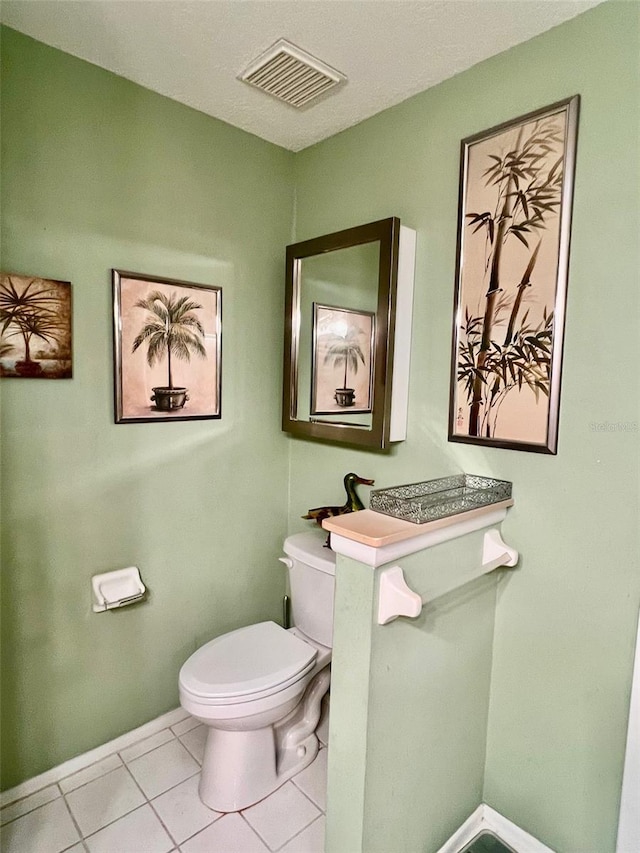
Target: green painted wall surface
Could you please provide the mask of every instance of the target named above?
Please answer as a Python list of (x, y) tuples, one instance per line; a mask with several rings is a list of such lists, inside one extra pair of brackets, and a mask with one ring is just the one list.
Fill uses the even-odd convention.
[(563, 382), (559, 456), (523, 467), (510, 455), (504, 472), (525, 492), (511, 526), (523, 555), (522, 573), (504, 589), (498, 609), (484, 798), (561, 853), (607, 853), (614, 850), (628, 713), (635, 630), (640, 599), (640, 391), (637, 368), (640, 343), (640, 3), (609, 3), (521, 49), (513, 83), (523, 85), (525, 67), (545, 68), (541, 86), (550, 90), (561, 81), (567, 91), (582, 93)]
[[(372, 853), (434, 851), (441, 847), (482, 801), (495, 603), (495, 585), (491, 579), (475, 582), (426, 606), (416, 621), (401, 619), (384, 626), (375, 626), (372, 666), (370, 747), (367, 758), (367, 788), (365, 845), (362, 850)], [(478, 552), (463, 542), (469, 560), (478, 560)], [(424, 561), (431, 561), (435, 554), (424, 552)], [(412, 589), (420, 589), (415, 580), (407, 580)]]
[(328, 798), (325, 849), (330, 853), (362, 850), (365, 832), (367, 763), (369, 736), (371, 648), (375, 594), (375, 575), (371, 568), (351, 559), (338, 555), (336, 562), (336, 581), (334, 615), (334, 637), (331, 679), (330, 747), (328, 758)]
[[(285, 574), (277, 559), (286, 528), (287, 444), (280, 431), (283, 288), (283, 247), (290, 241), (293, 197), (292, 154), (7, 29), (2, 32), (2, 269), (72, 281), (74, 308), (74, 379), (65, 381), (5, 380), (2, 389), (2, 622), (3, 788), (11, 786), (176, 707), (178, 668), (196, 647), (217, 634), (258, 620), (279, 617)], [(223, 286), (223, 420), (113, 425), (111, 267)], [(90, 579), (93, 574), (137, 564), (150, 591), (149, 602), (113, 613), (91, 614)]]
[[(614, 850), (640, 584), (638, 568), (638, 411), (639, 269), (639, 4), (608, 2), (558, 28), (479, 66), (296, 156), (297, 240), (395, 214), (418, 232), (408, 438), (387, 456), (290, 439), (290, 530), (305, 529), (300, 517), (309, 507), (342, 502), (341, 477), (349, 470), (376, 479), (376, 487), (416, 481), (462, 470), (513, 480), (516, 504), (503, 525), (504, 539), (522, 552), (521, 567), (502, 584), (498, 598), (484, 790), (484, 800), (560, 853), (610, 853)], [(577, 93), (582, 95), (558, 453), (556, 457), (447, 443), (450, 341), (455, 263), (459, 146), (461, 138)], [(433, 773), (446, 774), (453, 756), (439, 755)], [(406, 679), (426, 677), (417, 663)], [(396, 708), (396, 727), (403, 727), (404, 708)], [(416, 789), (423, 783), (414, 769)]]
[[(341, 557), (338, 569), (335, 609), (335, 651), (333, 664), (327, 833), (327, 852), (406, 853), (439, 849), (482, 800), (496, 589), (495, 577), (482, 579), (427, 604), (416, 620), (399, 619), (381, 627), (377, 622), (380, 571)], [(479, 531), (400, 560), (409, 587), (425, 598), (452, 572), (464, 571), (481, 558), (483, 532)], [(364, 684), (359, 676), (364, 652), (368, 679)], [(364, 776), (364, 797), (361, 806), (358, 797)], [(357, 831), (363, 836), (360, 844), (355, 843)], [(362, 756), (365, 733), (366, 759)]]

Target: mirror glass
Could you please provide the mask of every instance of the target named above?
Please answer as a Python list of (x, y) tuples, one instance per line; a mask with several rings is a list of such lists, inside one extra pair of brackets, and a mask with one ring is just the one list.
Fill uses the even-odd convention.
[(297, 420), (313, 420), (328, 423), (345, 421), (348, 425), (372, 429), (371, 404), (373, 361), (371, 357), (375, 340), (375, 322), (379, 260), (379, 243), (373, 242), (303, 259), (300, 264), (300, 326), (298, 368)]
[(287, 247), (287, 289), (283, 429), (298, 435), (383, 449), (387, 446), (391, 383), (392, 322), (396, 282), (399, 220), (392, 218), (306, 241)]

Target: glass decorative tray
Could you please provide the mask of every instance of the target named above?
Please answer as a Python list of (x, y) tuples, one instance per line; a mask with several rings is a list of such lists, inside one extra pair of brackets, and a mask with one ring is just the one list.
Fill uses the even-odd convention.
[(512, 494), (512, 482), (492, 478), (466, 474), (461, 474), (407, 485), (372, 491), (370, 495), (370, 510), (420, 524), (454, 515), (510, 499)]

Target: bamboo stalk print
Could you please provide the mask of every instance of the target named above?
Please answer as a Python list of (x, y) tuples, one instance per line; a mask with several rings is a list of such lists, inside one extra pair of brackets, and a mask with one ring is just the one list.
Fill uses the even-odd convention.
[(531, 277), (537, 258), (542, 240), (539, 240), (518, 286), (517, 293), (510, 316), (508, 326), (503, 345), (506, 347), (510, 344), (513, 338), (515, 324), (520, 307), (524, 296), (525, 288), (531, 287)]
[[(513, 170), (509, 170), (507, 177), (506, 190), (503, 198), (501, 211), (498, 221), (497, 233), (491, 256), (489, 288), (487, 292), (481, 343), (478, 353), (476, 368), (473, 384), (469, 426), (469, 434), (478, 436), (478, 421), (482, 403), (483, 385), (486, 381), (483, 372), (487, 354), (490, 348), (496, 298), (499, 291), (500, 271), (500, 265), (506, 230), (508, 222), (511, 217), (511, 206), (513, 195), (514, 177)], [(520, 145), (523, 128), (520, 128), (516, 142), (516, 151)], [(491, 227), (489, 233), (491, 244), (495, 229)], [(502, 192), (502, 186), (497, 200), (499, 205)]]
[[(482, 266), (473, 267), (476, 288), (481, 280), (487, 279), (487, 289), (474, 310), (469, 306), (470, 295), (462, 305), (464, 312), (458, 340), (457, 383), (468, 400), (468, 436), (495, 437), (504, 402), (514, 390), (531, 392), (537, 404), (541, 394), (549, 397), (553, 314), (552, 305), (542, 304), (542, 318), (535, 303), (549, 294), (536, 293), (536, 270), (543, 246), (548, 240), (551, 248), (558, 237), (558, 212), (562, 199), (564, 151), (564, 124), (556, 113), (521, 124), (488, 140), (475, 166), (478, 184), (483, 188), (478, 197), (489, 209), (465, 213), (463, 226), (467, 232), (466, 241), (479, 240), (473, 235), (483, 236)], [(529, 245), (535, 234), (535, 245)], [(521, 274), (514, 272), (519, 265)]]

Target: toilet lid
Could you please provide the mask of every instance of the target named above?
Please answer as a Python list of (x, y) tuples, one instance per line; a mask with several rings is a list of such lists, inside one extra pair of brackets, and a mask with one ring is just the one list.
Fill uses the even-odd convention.
[(204, 645), (187, 660), (180, 672), (180, 684), (193, 695), (208, 698), (228, 699), (268, 692), (292, 682), (297, 675), (304, 675), (313, 665), (318, 650), (273, 622), (264, 622), (245, 627), (223, 635)]

